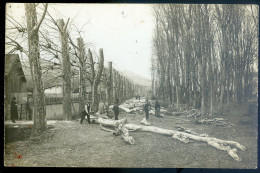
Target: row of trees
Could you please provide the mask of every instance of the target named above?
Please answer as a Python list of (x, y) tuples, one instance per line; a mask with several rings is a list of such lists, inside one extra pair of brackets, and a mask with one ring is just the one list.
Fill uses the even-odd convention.
[(187, 110), (192, 106), (197, 108), (201, 108), (202, 117), (213, 114), (214, 109), (218, 107), (222, 112), (224, 104), (228, 105), (232, 102), (239, 103), (243, 101), (247, 101), (252, 94), (253, 86), (253, 75), (256, 71), (258, 52), (258, 9), (256, 6), (238, 5), (222, 5), (192, 4), (188, 5), (174, 4), (162, 4), (152, 6), (156, 27), (154, 33), (153, 43), (152, 74), (152, 92), (157, 97), (168, 100), (170, 105), (174, 104), (178, 110), (184, 104)]
[[(71, 100), (71, 95), (72, 91), (71, 86), (71, 80), (72, 76), (79, 75), (79, 113), (83, 110), (87, 100), (87, 88), (89, 84), (91, 87), (91, 94), (92, 110), (97, 113), (98, 107), (98, 94), (99, 90), (102, 97), (102, 88), (106, 89), (105, 99), (109, 102), (110, 106), (114, 100), (118, 99), (121, 101), (133, 97), (136, 91), (143, 87), (135, 85), (118, 71), (112, 67), (112, 62), (109, 62), (108, 68), (104, 68), (104, 56), (103, 49), (99, 49), (99, 55), (97, 55), (91, 43), (85, 43), (82, 36), (82, 29), (86, 25), (85, 23), (81, 29), (67, 19), (66, 24), (63, 19), (55, 20), (53, 16), (48, 12), (48, 4), (43, 4), (43, 9), (41, 4), (25, 3), (26, 25), (19, 23), (13, 18), (7, 16), (8, 21), (12, 24), (12, 27), (6, 29), (13, 31), (6, 34), (7, 39), (6, 44), (12, 47), (12, 49), (9, 53), (19, 51), (27, 55), (29, 60), (33, 85), (34, 111), (34, 130), (43, 130), (47, 128), (46, 119), (46, 112), (44, 94), (44, 85), (42, 81), (42, 71), (40, 61), (41, 57), (47, 58), (54, 61), (53, 65), (49, 66), (49, 70), (53, 70), (53, 66), (61, 66), (58, 69), (62, 70), (62, 74), (56, 78), (62, 78), (63, 94), (63, 105), (64, 119), (68, 120), (72, 119)], [(37, 13), (36, 9), (43, 11), (39, 22), (37, 22)], [(74, 73), (70, 68), (78, 69), (79, 73)], [(25, 46), (28, 46), (28, 51), (26, 50)], [(22, 40), (28, 40), (25, 42)]]

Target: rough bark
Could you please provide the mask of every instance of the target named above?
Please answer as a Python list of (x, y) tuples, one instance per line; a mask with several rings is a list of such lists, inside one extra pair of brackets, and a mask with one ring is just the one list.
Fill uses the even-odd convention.
[(44, 90), (42, 80), (42, 75), (40, 61), (40, 57), (39, 38), (38, 31), (41, 24), (45, 16), (47, 9), (47, 4), (45, 7), (44, 13), (41, 18), (39, 23), (37, 23), (37, 21), (36, 4), (32, 3), (29, 3), (25, 4), (25, 11), (27, 23), (28, 42), (29, 50), (29, 57), (31, 73), (32, 78), (33, 82), (33, 88), (34, 116), (34, 128), (36, 131), (39, 130), (44, 130), (47, 128), (46, 111), (44, 95)]
[(79, 103), (79, 113), (81, 113), (84, 109), (84, 107), (86, 103), (87, 98), (86, 91), (86, 77), (85, 79), (86, 71), (86, 55), (84, 45), (83, 38), (79, 38), (77, 39), (78, 43), (79, 53), (80, 69), (80, 81), (79, 90), (80, 94)]
[(63, 112), (64, 120), (70, 120), (72, 119), (71, 100), (71, 68), (69, 56), (68, 38), (67, 35), (67, 26), (68, 22), (65, 24), (62, 18), (57, 21), (58, 29), (59, 27), (61, 46), (62, 57), (62, 61), (63, 81)]
[(92, 107), (94, 112), (96, 112), (98, 111), (98, 107), (97, 92), (98, 86), (100, 82), (100, 81), (104, 66), (104, 62), (103, 49), (100, 49), (99, 51), (100, 57), (99, 55), (99, 60), (97, 69), (97, 73), (94, 72), (94, 64), (92, 54), (89, 49), (89, 56), (91, 64), (92, 72), (92, 77), (93, 81), (92, 86)]

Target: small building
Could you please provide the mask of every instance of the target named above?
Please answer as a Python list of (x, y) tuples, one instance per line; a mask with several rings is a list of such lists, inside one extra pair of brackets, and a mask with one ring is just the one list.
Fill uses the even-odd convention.
[[(10, 96), (11, 93), (25, 93), (26, 91), (26, 80), (22, 67), (19, 56), (16, 54), (12, 54), (10, 55), (6, 55), (5, 60), (5, 87), (7, 94), (8, 92), (7, 96)], [(8, 99), (10, 99), (9, 97)]]
[(5, 64), (4, 83), (4, 91), (5, 111), (5, 117), (7, 120), (10, 116), (9, 112), (10, 110), (10, 104), (12, 97), (16, 97), (18, 103), (25, 103), (27, 99), (27, 87), (26, 83), (27, 81), (25, 77), (24, 73), (19, 56), (20, 55), (14, 54), (6, 54), (5, 57)]

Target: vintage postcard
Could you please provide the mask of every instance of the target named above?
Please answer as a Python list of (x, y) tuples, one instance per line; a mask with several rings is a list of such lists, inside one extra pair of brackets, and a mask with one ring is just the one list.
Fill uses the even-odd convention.
[(258, 68), (259, 8), (255, 5), (223, 4), (122, 4), (46, 3), (6, 3), (4, 97), (4, 128), (4, 166), (9, 167), (88, 167), (143, 168), (220, 168), (257, 169), (258, 105)]

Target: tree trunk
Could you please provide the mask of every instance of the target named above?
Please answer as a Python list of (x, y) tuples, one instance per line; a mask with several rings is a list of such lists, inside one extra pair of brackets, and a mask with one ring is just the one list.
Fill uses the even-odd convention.
[[(138, 131), (142, 131), (155, 133), (159, 134), (173, 136), (171, 137), (185, 143), (188, 143), (189, 141), (188, 139), (205, 142), (214, 147), (218, 149), (223, 151), (227, 151), (230, 156), (238, 162), (242, 161), (241, 160), (236, 153), (237, 149), (235, 149), (238, 148), (239, 149), (243, 151), (245, 151), (246, 147), (234, 141), (228, 141), (210, 137), (207, 137), (199, 136), (183, 132), (175, 131), (177, 130), (172, 130), (164, 129), (152, 126), (147, 126), (131, 124), (125, 124), (124, 127), (130, 130)], [(230, 146), (235, 147), (237, 148), (235, 148), (231, 148)]]
[(59, 28), (60, 34), (61, 47), (62, 57), (62, 62), (63, 80), (63, 112), (64, 120), (70, 120), (72, 119), (71, 100), (71, 68), (69, 56), (68, 38), (67, 35), (67, 24), (64, 23), (63, 19), (59, 19), (57, 22)]
[[(94, 112), (97, 112), (98, 111), (98, 107), (97, 92), (98, 86), (100, 82), (101, 76), (103, 71), (104, 63), (103, 49), (100, 49), (99, 52), (100, 53), (98, 65), (97, 73), (94, 77), (92, 87), (92, 107)], [(93, 63), (93, 61), (92, 54), (89, 49), (89, 54), (90, 60), (91, 58)], [(93, 64), (92, 64), (93, 66), (95, 65)]]
[(80, 81), (79, 90), (80, 94), (79, 103), (79, 113), (81, 113), (84, 109), (84, 107), (86, 103), (87, 98), (86, 91), (86, 77), (85, 79), (86, 71), (86, 57), (84, 45), (83, 38), (79, 38), (77, 39), (78, 43), (79, 53), (80, 69)]
[[(38, 30), (42, 21), (45, 14), (42, 16), (42, 20), (41, 19), (37, 26), (37, 20), (36, 5), (33, 3), (29, 3), (25, 4), (25, 10), (27, 22), (28, 43), (29, 49), (29, 57), (31, 73), (33, 84), (34, 116), (34, 130), (44, 130), (47, 128), (46, 111), (44, 94), (44, 90), (42, 80), (42, 75), (40, 61), (40, 56), (39, 39)], [(47, 11), (47, 5), (45, 8), (46, 8)]]
[(113, 83), (112, 68), (112, 62), (109, 62), (109, 81), (108, 94), (107, 92), (108, 96), (108, 104), (111, 105), (112, 104), (113, 96)]

